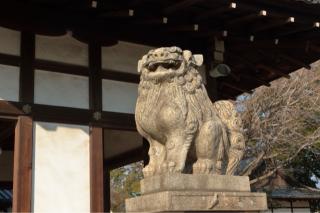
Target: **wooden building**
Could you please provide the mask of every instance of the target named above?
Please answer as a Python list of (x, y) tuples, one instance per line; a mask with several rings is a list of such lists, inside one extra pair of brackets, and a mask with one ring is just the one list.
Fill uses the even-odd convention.
[[(105, 211), (109, 210), (109, 170), (139, 160), (146, 160), (146, 144), (136, 131), (134, 119), (134, 110), (139, 78), (136, 72), (136, 61), (152, 47), (176, 45), (205, 55), (205, 65), (202, 70), (211, 99), (234, 98), (238, 95), (262, 85), (268, 86), (270, 81), (280, 77), (288, 77), (289, 73), (301, 67), (310, 68), (310, 63), (320, 58), (320, 5), (291, 0), (244, 0), (238, 1), (216, 0), (125, 0), (121, 1), (111, 0), (12, 0), (0, 2), (0, 144), (1, 149), (0, 162), (0, 189), (13, 189), (12, 211), (27, 211), (44, 212), (53, 211), (72, 212)], [(216, 65), (226, 63), (232, 70), (227, 76), (217, 78), (210, 75)]]

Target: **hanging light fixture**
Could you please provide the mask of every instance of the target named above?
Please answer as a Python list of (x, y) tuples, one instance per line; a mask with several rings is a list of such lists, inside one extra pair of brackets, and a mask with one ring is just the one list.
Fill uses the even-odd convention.
[(227, 76), (231, 73), (231, 69), (228, 65), (224, 64), (218, 64), (218, 65), (214, 67), (214, 68), (209, 71), (209, 75), (214, 78), (222, 77), (226, 77)]

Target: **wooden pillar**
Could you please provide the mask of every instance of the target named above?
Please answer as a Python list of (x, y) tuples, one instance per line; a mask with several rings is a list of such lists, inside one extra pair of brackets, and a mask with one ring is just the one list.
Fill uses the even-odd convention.
[(102, 79), (101, 74), (102, 70), (101, 66), (101, 56), (101, 47), (98, 43), (94, 42), (90, 42), (89, 45), (89, 73), (89, 97), (90, 109), (91, 109), (96, 112), (101, 112), (102, 110)]
[(13, 187), (13, 201), (12, 212), (31, 212), (32, 181), (32, 170), (33, 136), (33, 122), (31, 118), (26, 116), (19, 116), (18, 119), (15, 131), (14, 157)]
[(291, 199), (290, 202), (291, 213), (293, 213), (293, 204)]
[[(90, 190), (90, 204), (91, 212), (105, 212), (105, 209), (108, 210), (108, 206), (105, 205), (105, 195), (104, 190), (105, 182), (109, 182), (109, 180), (105, 179), (104, 172), (104, 151), (103, 132), (103, 128), (99, 127), (91, 126), (90, 129)], [(102, 102), (102, 96), (101, 59), (101, 45), (94, 41), (90, 41), (89, 44), (89, 103), (90, 109), (95, 113), (92, 115), (95, 120), (101, 120)]]
[(20, 98), (19, 98), (21, 102), (32, 103), (33, 103), (34, 99), (34, 70), (35, 48), (35, 37), (34, 33), (26, 32), (22, 32), (21, 35), (21, 46), (20, 50), (21, 54), (20, 77), (20, 84), (19, 82), (20, 88), (19, 93)]
[(91, 212), (104, 212), (104, 185), (103, 164), (104, 160), (103, 143), (103, 129), (100, 127), (91, 127), (90, 130), (90, 206)]

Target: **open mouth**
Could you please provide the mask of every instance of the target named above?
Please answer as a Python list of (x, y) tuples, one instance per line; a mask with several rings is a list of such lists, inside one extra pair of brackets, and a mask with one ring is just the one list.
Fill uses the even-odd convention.
[(147, 63), (146, 66), (148, 69), (149, 70), (153, 72), (157, 70), (160, 66), (161, 67), (165, 69), (178, 69), (181, 65), (182, 61), (181, 60), (177, 60), (169, 59), (168, 60), (156, 61), (152, 61)]

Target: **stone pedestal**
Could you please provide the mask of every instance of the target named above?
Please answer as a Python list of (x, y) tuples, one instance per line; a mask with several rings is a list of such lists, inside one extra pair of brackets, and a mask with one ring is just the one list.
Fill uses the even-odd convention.
[(141, 182), (141, 188), (142, 196), (131, 198), (126, 200), (126, 212), (180, 212), (189, 211), (200, 212), (204, 211), (209, 212), (217, 212), (221, 211), (234, 212), (257, 212), (267, 210), (267, 202), (265, 193), (254, 193), (250, 192), (250, 187), (249, 180), (247, 176), (206, 175), (174, 174), (167, 174), (143, 179)]

